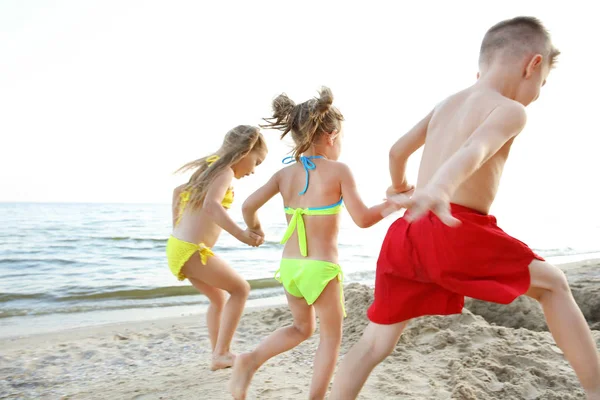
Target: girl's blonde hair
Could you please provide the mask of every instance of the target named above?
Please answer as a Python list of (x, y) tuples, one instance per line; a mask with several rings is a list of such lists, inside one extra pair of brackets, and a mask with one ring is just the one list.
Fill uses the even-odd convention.
[(200, 208), (204, 201), (209, 186), (220, 173), (238, 162), (254, 150), (267, 150), (266, 142), (258, 127), (246, 125), (240, 125), (230, 130), (226, 135), (221, 148), (210, 156), (204, 157), (188, 163), (179, 168), (175, 173), (185, 172), (191, 170), (195, 170), (185, 187), (190, 193), (189, 203), (192, 208)]
[(319, 93), (319, 97), (311, 99), (301, 104), (297, 105), (284, 93), (278, 96), (272, 102), (273, 114), (272, 118), (265, 118), (266, 124), (260, 126), (267, 129), (276, 129), (283, 132), (281, 138), (286, 136), (291, 130), (295, 146), (292, 152), (293, 157), (298, 161), (301, 155), (309, 149), (322, 135), (340, 131), (341, 127), (341, 123), (344, 119), (339, 110), (332, 105), (333, 101), (333, 96), (331, 90), (326, 87), (322, 87)]

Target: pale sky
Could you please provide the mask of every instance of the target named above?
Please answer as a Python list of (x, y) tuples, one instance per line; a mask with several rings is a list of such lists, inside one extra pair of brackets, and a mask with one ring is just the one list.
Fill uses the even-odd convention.
[[(353, 170), (364, 198), (371, 203), (380, 199), (389, 183), (386, 158), (390, 145), (447, 95), (475, 82), (479, 45), (485, 31), (497, 21), (519, 15), (536, 15), (548, 26), (562, 55), (538, 101), (529, 108), (528, 126), (513, 147), (496, 206), (499, 212), (539, 213), (564, 218), (585, 213), (597, 204), (600, 138), (597, 117), (600, 91), (597, 16), (590, 1), (572, 1), (555, 6), (546, 1), (459, 2), (437, 1), (408, 2), (390, 1), (267, 1), (209, 2), (187, 1), (37, 1), (3, 0), (0, 5), (0, 201), (122, 202), (169, 203), (173, 187), (187, 177), (171, 175), (181, 164), (216, 151), (225, 133), (236, 124), (257, 124), (270, 113), (271, 98), (284, 91), (298, 103), (314, 96), (321, 85), (329, 85), (335, 96), (334, 103), (346, 117), (343, 158)], [(255, 176), (236, 182), (236, 197), (241, 200), (277, 170), (288, 149), (275, 131), (264, 131), (271, 152)], [(418, 157), (410, 162), (409, 177), (415, 179)]]

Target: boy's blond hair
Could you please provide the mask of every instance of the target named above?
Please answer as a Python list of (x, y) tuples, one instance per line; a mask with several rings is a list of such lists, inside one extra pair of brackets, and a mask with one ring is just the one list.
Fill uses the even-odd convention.
[(539, 19), (532, 17), (516, 17), (498, 23), (488, 30), (484, 37), (481, 45), (479, 62), (480, 66), (488, 65), (499, 57), (503, 57), (520, 58), (528, 54), (541, 54), (551, 67), (555, 64), (560, 51), (553, 46), (549, 33)]

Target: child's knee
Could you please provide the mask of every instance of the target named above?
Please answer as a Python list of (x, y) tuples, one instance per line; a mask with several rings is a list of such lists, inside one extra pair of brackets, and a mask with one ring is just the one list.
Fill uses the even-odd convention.
[(560, 292), (570, 292), (570, 290), (566, 275), (561, 269), (553, 265), (548, 264), (548, 271), (547, 282), (548, 280), (547, 289), (553, 293)]
[(378, 363), (382, 361), (390, 355), (394, 350), (396, 346), (396, 342), (389, 341), (383, 340), (376, 335), (369, 335), (368, 337), (364, 337), (361, 340), (363, 346), (364, 356), (370, 359), (373, 363)]
[(566, 276), (564, 272), (557, 267), (555, 267), (556, 270), (554, 274), (554, 277), (552, 285), (552, 289), (553, 291), (557, 291), (570, 292), (570, 289), (568, 281)]
[(342, 342), (341, 341), (343, 334), (342, 324), (337, 325), (333, 326), (326, 326), (321, 320), (320, 327), (320, 341), (338, 342)]
[(249, 283), (245, 280), (240, 280), (230, 293), (231, 296), (241, 297), (246, 298), (248, 298), (251, 288)]
[(570, 295), (570, 290), (567, 278), (564, 272), (560, 268), (545, 262), (537, 262), (530, 267), (531, 275), (531, 287), (527, 294), (529, 296), (540, 302), (544, 301), (548, 295), (557, 294), (565, 294)]
[(219, 292), (214, 295), (210, 297), (210, 306), (214, 308), (215, 310), (220, 311), (223, 309), (226, 302), (226, 295), (224, 291), (220, 290), (219, 291)]
[(303, 322), (294, 321), (293, 327), (296, 329), (303, 339), (304, 341), (312, 336), (316, 329), (316, 323), (313, 318), (312, 320), (302, 321)]
[(541, 300), (545, 293), (561, 293), (570, 292), (569, 285), (565, 273), (559, 268), (546, 262), (536, 260), (530, 265), (531, 284), (530, 295), (538, 300)]

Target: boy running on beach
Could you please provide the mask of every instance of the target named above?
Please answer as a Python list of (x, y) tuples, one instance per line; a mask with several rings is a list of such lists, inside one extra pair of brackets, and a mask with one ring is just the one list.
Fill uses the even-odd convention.
[[(360, 340), (347, 354), (338, 369), (331, 393), (332, 400), (355, 399), (372, 370), (392, 352), (409, 320), (424, 315), (445, 315), (461, 313), (465, 296), (506, 305), (521, 295), (528, 295), (541, 303), (551, 333), (577, 375), (589, 399), (600, 400), (600, 369), (597, 350), (589, 328), (571, 293), (564, 273), (532, 252), (526, 245), (503, 232), (496, 224), (496, 219), (488, 213), (497, 192), (499, 181), (513, 141), (526, 125), (525, 107), (537, 99), (559, 52), (553, 47), (549, 34), (539, 20), (529, 17), (519, 17), (498, 23), (487, 32), (481, 45), (478, 81), (472, 86), (447, 98), (405, 135), (396, 142), (390, 152), (390, 169), (392, 184), (387, 195), (399, 206), (407, 208), (406, 214), (391, 226), (384, 240), (377, 264), (374, 302), (368, 310), (370, 322)], [(402, 193), (410, 189), (404, 176), (408, 157), (424, 145), (416, 192), (411, 196)]]

